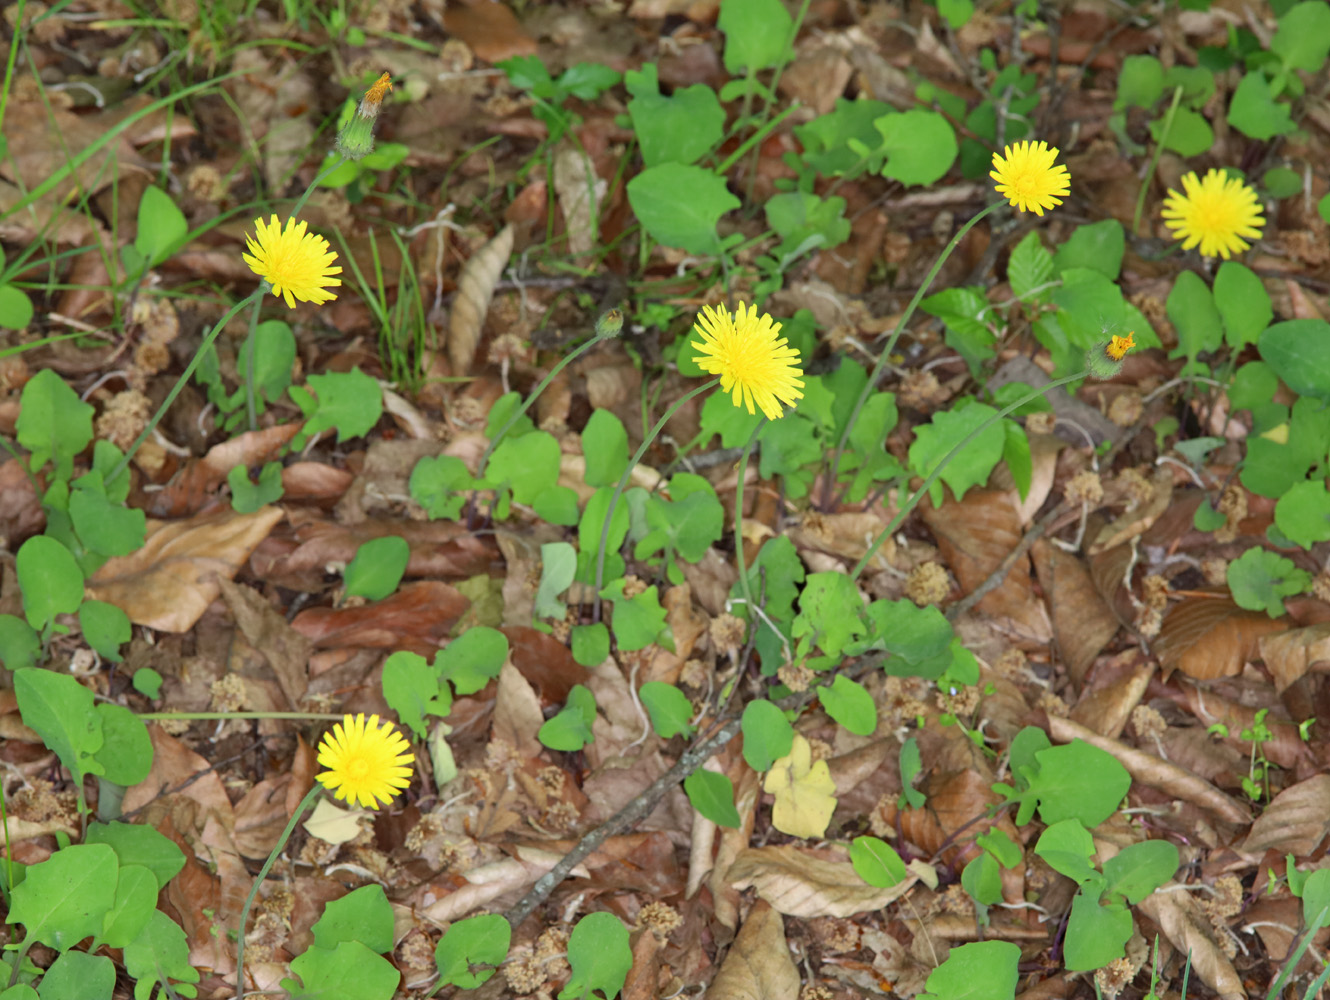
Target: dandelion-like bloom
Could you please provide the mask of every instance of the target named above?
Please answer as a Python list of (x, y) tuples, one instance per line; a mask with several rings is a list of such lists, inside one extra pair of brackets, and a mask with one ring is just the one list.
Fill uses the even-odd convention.
[(380, 726), (378, 714), (365, 717), (364, 713), (346, 717), (319, 743), (318, 762), (330, 770), (317, 775), (318, 780), (339, 799), (371, 809), (387, 804), (401, 790), (411, 783), (413, 756), (405, 739), (388, 722)]
[(758, 315), (756, 308), (740, 303), (737, 312), (732, 315), (725, 307), (704, 307), (694, 329), (704, 338), (689, 345), (702, 353), (693, 359), (705, 372), (720, 376), (721, 390), (731, 393), (734, 406), (745, 406), (750, 415), (754, 413), (754, 402), (769, 419), (777, 419), (784, 415), (784, 404), (792, 405), (803, 396), (799, 353), (779, 334), (781, 326), (767, 314)]
[(1227, 260), (1231, 253), (1245, 251), (1250, 245), (1245, 239), (1259, 239), (1265, 219), (1261, 214), (1255, 191), (1241, 180), (1211, 167), (1203, 179), (1198, 179), (1195, 171), (1182, 176), (1183, 195), (1170, 188), (1161, 214), (1176, 239), (1183, 240), (1183, 250), (1189, 250), (1199, 245), (1200, 253), (1206, 256), (1220, 256)]
[(1028, 141), (1006, 146), (1002, 155), (994, 153), (990, 175), (996, 182), (996, 191), (1021, 211), (1032, 211), (1041, 217), (1045, 209), (1053, 209), (1069, 192), (1069, 174), (1066, 166), (1053, 164), (1060, 150), (1050, 147), (1043, 141), (1033, 143)]
[(331, 276), (342, 273), (342, 268), (331, 266), (337, 258), (325, 238), (307, 231), (306, 223), (289, 218), (283, 230), (275, 213), (267, 224), (261, 218), (255, 220), (257, 238), (247, 237), (248, 254), (242, 254), (242, 258), (252, 271), (271, 284), (274, 295), (284, 298), (289, 308), (295, 308), (295, 299), (321, 304), (337, 297), (326, 288), (341, 286), (341, 279)]
[(1114, 361), (1121, 361), (1129, 351), (1135, 347), (1134, 336), (1134, 331), (1130, 331), (1126, 337), (1113, 335), (1109, 344), (1106, 348), (1107, 355)]

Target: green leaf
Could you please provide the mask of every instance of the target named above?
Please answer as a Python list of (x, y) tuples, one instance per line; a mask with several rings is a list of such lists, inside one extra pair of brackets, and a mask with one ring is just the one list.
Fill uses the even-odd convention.
[(1306, 549), (1310, 549), (1317, 542), (1330, 540), (1330, 497), (1323, 479), (1297, 481), (1277, 502), (1274, 513), (1275, 526), (1292, 541)]
[(960, 353), (973, 373), (994, 356), (993, 346), (998, 338), (988, 324), (995, 321), (995, 314), (980, 287), (950, 288), (925, 299), (919, 305), (926, 312), (942, 319), (946, 327), (946, 342)]
[(137, 230), (134, 246), (148, 267), (155, 267), (166, 259), (177, 243), (182, 243), (189, 229), (184, 214), (167, 193), (153, 185), (144, 189), (139, 205)]
[(1248, 137), (1263, 141), (1295, 131), (1297, 126), (1292, 119), (1287, 106), (1276, 101), (1265, 77), (1258, 69), (1246, 73), (1234, 91), (1227, 114), (1227, 121)]
[(851, 841), (849, 855), (854, 870), (864, 882), (872, 886), (884, 888), (897, 884), (906, 878), (908, 870), (904, 862), (894, 848), (876, 836), (858, 836)]
[(632, 209), (648, 234), (660, 243), (698, 255), (717, 255), (723, 252), (716, 225), (723, 214), (740, 207), (740, 200), (730, 193), (725, 179), (700, 167), (667, 163), (645, 169), (627, 184), (627, 193)]
[(558, 995), (559, 1000), (573, 1000), (601, 995), (607, 1000), (613, 1000), (622, 989), (633, 960), (628, 930), (618, 918), (607, 912), (596, 912), (579, 919), (568, 940), (567, 955), (572, 973), (566, 985)]
[(736, 76), (746, 72), (751, 73), (773, 67), (789, 58), (794, 25), (792, 17), (780, 0), (729, 0), (722, 5), (716, 26), (725, 34), (724, 63), (727, 72)]
[(1032, 228), (1012, 251), (1008, 264), (1007, 273), (1012, 292), (1016, 297), (1023, 300), (1028, 297), (1037, 302), (1047, 301), (1051, 289), (1045, 287), (1052, 282), (1055, 272), (1053, 255), (1043, 247), (1038, 230)]
[(1292, 390), (1302, 396), (1310, 396), (1323, 401), (1330, 401), (1330, 323), (1319, 319), (1301, 319), (1277, 323), (1268, 327), (1258, 336), (1258, 345), (1263, 359)]
[(653, 728), (659, 737), (666, 740), (678, 734), (691, 735), (693, 727), (690, 723), (694, 710), (687, 697), (675, 685), (652, 681), (644, 683), (638, 693), (649, 714)]
[[(435, 958), (442, 983), (466, 989), (474, 989), (490, 979), (507, 956), (511, 938), (511, 926), (500, 914), (481, 914), (453, 922), (436, 945)], [(491, 966), (473, 972), (471, 966)]]
[(94, 755), (97, 764), (103, 768), (102, 775), (106, 781), (126, 788), (144, 781), (150, 772), (153, 760), (153, 746), (145, 724), (137, 715), (122, 706), (103, 702), (95, 706), (100, 719), (104, 743)]
[(386, 954), (392, 950), (394, 941), (394, 918), (392, 908), (381, 885), (371, 884), (353, 890), (341, 898), (327, 903), (322, 916), (311, 928), (316, 947), (332, 951), (342, 942), (358, 942), (377, 954)]
[(800, 611), (794, 622), (792, 633), (795, 638), (807, 637), (829, 657), (838, 657), (852, 640), (863, 635), (866, 629), (859, 615), (860, 603), (856, 586), (845, 573), (829, 571), (809, 575), (799, 600)]
[(40, 1000), (112, 1000), (116, 974), (115, 966), (109, 957), (92, 955), (78, 951), (66, 951), (55, 959), (44, 973), (40, 985)]
[(100, 936), (100, 943), (110, 948), (123, 948), (137, 938), (156, 909), (158, 891), (156, 879), (150, 870), (141, 865), (120, 866), (116, 884), (114, 904), (106, 914)]
[(1095, 827), (1115, 812), (1128, 790), (1131, 780), (1127, 771), (1113, 756), (1077, 738), (1066, 745), (1054, 746), (1035, 753), (1040, 768), (1036, 774), (1029, 776), (1029, 792), (1040, 799), (1039, 810), (1041, 819), (1047, 824), (1052, 825), (1069, 818), (1079, 819), (1086, 827)]
[(917, 740), (911, 736), (906, 739), (900, 749), (898, 763), (903, 791), (900, 797), (900, 808), (921, 809), (926, 803), (926, 795), (914, 786), (914, 781), (922, 771), (922, 760)]
[(600, 63), (578, 62), (564, 71), (555, 83), (559, 89), (584, 101), (592, 101), (603, 92), (617, 85), (623, 77), (618, 71)]
[(246, 514), (255, 512), (265, 505), (280, 500), (284, 493), (282, 478), (282, 464), (276, 460), (265, 464), (261, 470), (257, 484), (251, 481), (248, 468), (242, 464), (234, 466), (227, 476), (227, 482), (231, 492), (232, 506), (237, 513)]
[(578, 683), (570, 690), (567, 702), (560, 712), (541, 726), (537, 734), (538, 741), (551, 749), (569, 752), (580, 750), (587, 744), (594, 741), (592, 729), (596, 713), (595, 700), (591, 690)]
[(1321, 918), (1324, 911), (1330, 907), (1330, 869), (1318, 869), (1309, 874), (1303, 883), (1301, 894), (1304, 926), (1308, 928), (1315, 926), (1323, 926), (1325, 922)]
[(908, 186), (933, 184), (947, 174), (957, 157), (958, 146), (954, 130), (944, 116), (932, 110), (915, 109), (899, 113), (889, 113), (876, 120), (874, 124), (883, 137), (882, 147), (889, 156), (881, 171), (883, 175)]
[(106, 556), (122, 556), (130, 554), (142, 546), (145, 540), (146, 516), (143, 510), (123, 506), (112, 502), (95, 489), (80, 489), (72, 490), (69, 500), (69, 514), (79, 539), (89, 551)]
[(1009, 942), (999, 941), (981, 941), (952, 948), (946, 960), (929, 974), (926, 984), (927, 993), (919, 994), (919, 1000), (1010, 1000), (1015, 995), (1018, 976), (1019, 947)]
[(431, 520), (458, 518), (466, 501), (465, 492), (473, 487), (474, 481), (462, 460), (452, 456), (441, 455), (436, 457), (422, 457), (413, 468), (409, 481), (409, 491), (413, 500), (419, 503)]
[(83, 401), (52, 369), (43, 368), (26, 383), (20, 397), (20, 409), (16, 424), (18, 442), (31, 453), (30, 469), (35, 472), (49, 461), (54, 461), (56, 478), (67, 480), (72, 476), (73, 458), (85, 449), (93, 437), (92, 422), (94, 408)]
[(1100, 905), (1098, 892), (1088, 894), (1084, 886), (1073, 900), (1064, 943), (1064, 965), (1070, 971), (1087, 971), (1100, 968), (1124, 956), (1126, 942), (1130, 938), (1133, 926), (1130, 912), (1120, 904)]
[(176, 843), (152, 827), (121, 822), (108, 824), (89, 823), (85, 843), (107, 845), (114, 851), (120, 867), (141, 866), (150, 870), (155, 877), (159, 891), (184, 867), (186, 859)]
[(1095, 852), (1093, 837), (1079, 820), (1073, 818), (1060, 821), (1048, 827), (1040, 837), (1034, 851), (1054, 870), (1080, 884), (1084, 884), (1096, 874), (1092, 862)]
[(114, 904), (118, 869), (115, 853), (106, 845), (86, 844), (61, 848), (44, 861), (27, 867), (23, 881), (13, 888), (8, 922), (24, 924), (29, 938), (62, 952), (103, 930), (104, 917)]
[(601, 591), (600, 596), (613, 602), (614, 608), (611, 624), (616, 640), (621, 651), (635, 651), (657, 643), (663, 646), (672, 647), (672, 642), (666, 620), (666, 610), (660, 605), (657, 587), (653, 585), (629, 599), (624, 596), (625, 580), (619, 579), (612, 582)]
[(402, 580), (410, 558), (410, 547), (405, 539), (396, 535), (389, 535), (368, 541), (360, 545), (344, 573), (346, 597), (361, 596), (371, 601), (382, 600), (394, 592)]
[[(853, 656), (869, 650), (886, 650), (909, 666), (925, 663), (946, 652), (954, 636), (953, 628), (938, 608), (931, 605), (921, 608), (905, 598), (897, 601), (881, 600), (872, 602), (865, 611), (872, 630), (864, 645), (852, 644), (847, 651)], [(892, 667), (892, 660), (886, 666), (888, 673), (899, 674)], [(910, 676), (907, 671), (898, 675)]]
[(1186, 157), (1198, 156), (1206, 152), (1214, 145), (1215, 137), (1213, 129), (1208, 120), (1201, 114), (1187, 107), (1177, 107), (1171, 126), (1165, 137), (1163, 116), (1149, 121), (1148, 127), (1151, 137), (1157, 142), (1162, 142), (1165, 148), (1176, 152)]
[(629, 457), (627, 432), (621, 420), (609, 410), (595, 409), (582, 433), (583, 448), (586, 459), (585, 483), (591, 487), (616, 486), (627, 466)]
[(1122, 224), (1115, 219), (1108, 219), (1100, 222), (1078, 226), (1067, 240), (1060, 245), (1053, 257), (1054, 269), (1061, 274), (1070, 268), (1082, 268), (1100, 272), (1113, 282), (1118, 279), (1125, 250), (1125, 234)]
[(42, 737), (43, 741), (72, 773), (76, 784), (81, 784), (85, 774), (102, 774), (102, 766), (93, 758), (104, 742), (100, 716), (95, 709), (93, 694), (70, 675), (34, 668), (23, 668), (14, 672), (14, 687), (22, 720)]
[(855, 735), (864, 736), (872, 734), (877, 726), (877, 710), (873, 698), (862, 685), (838, 673), (830, 685), (819, 686), (817, 691), (820, 702), (829, 716)]
[(1175, 326), (1179, 343), (1169, 357), (1184, 357), (1194, 361), (1201, 352), (1217, 350), (1223, 340), (1222, 320), (1211, 292), (1202, 279), (1192, 271), (1183, 270), (1178, 275), (1166, 303), (1167, 314)]
[(1284, 598), (1307, 592), (1313, 580), (1309, 573), (1296, 567), (1292, 561), (1266, 549), (1251, 548), (1230, 563), (1227, 572), (1227, 579), (1234, 602), (1246, 610), (1264, 610), (1273, 619), (1285, 613)]
[(822, 198), (810, 192), (792, 191), (778, 194), (768, 199), (764, 207), (768, 225), (781, 237), (782, 243), (773, 254), (782, 272), (802, 255), (814, 249), (831, 249), (848, 240), (852, 225), (844, 216), (846, 201), (838, 197)]
[(1023, 855), (1020, 847), (1014, 843), (1008, 835), (999, 828), (993, 827), (976, 837), (976, 844), (993, 855), (1004, 868), (1010, 869), (1016, 867), (1021, 862)]
[(534, 615), (539, 618), (562, 619), (567, 613), (567, 606), (559, 599), (559, 595), (565, 592), (575, 579), (577, 558), (575, 549), (568, 542), (551, 542), (541, 545), (541, 577), (534, 600)]
[[(360, 371), (358, 367), (347, 373), (337, 372), (309, 376), (307, 382), (318, 398), (311, 410), (306, 410), (306, 421), (299, 438), (306, 439), (329, 429), (336, 429), (339, 444), (350, 438), (362, 436), (375, 426), (382, 414), (382, 392), (376, 380)], [(304, 411), (306, 404), (297, 399)]]
[(253, 354), (252, 381), (258, 412), (262, 414), (264, 400), (275, 403), (291, 384), (291, 378), (296, 357), (296, 341), (290, 326), (281, 320), (269, 320), (257, 325), (242, 347), (240, 356), (237, 360), (237, 371), (242, 380), (249, 381), (250, 375), (249, 354)]
[(738, 829), (742, 821), (734, 804), (734, 792), (732, 783), (728, 777), (709, 770), (699, 769), (685, 779), (684, 788), (692, 806), (705, 818), (721, 826)]
[(974, 403), (959, 410), (944, 410), (934, 413), (931, 423), (916, 427), (916, 438), (908, 453), (910, 469), (918, 475), (926, 477), (941, 468), (940, 482), (934, 482), (930, 489), (930, 497), (935, 507), (941, 507), (943, 500), (942, 482), (946, 484), (959, 501), (971, 487), (984, 484), (1002, 456), (1006, 435), (994, 409), (984, 404)]
[(893, 110), (884, 103), (873, 100), (849, 100), (837, 98), (833, 112), (819, 116), (804, 124), (795, 126), (794, 133), (803, 148), (802, 160), (824, 177), (841, 176), (853, 177), (880, 169), (885, 153), (876, 148), (882, 144), (882, 134), (874, 127), (877, 120)]
[(1157, 57), (1149, 55), (1129, 55), (1122, 60), (1118, 78), (1117, 94), (1112, 108), (1119, 111), (1131, 107), (1151, 109), (1163, 93), (1164, 77), (1162, 65)]
[(982, 852), (968, 863), (963, 870), (961, 880), (962, 886), (975, 902), (984, 906), (990, 906), (1002, 901), (1001, 870), (995, 858), (986, 852)]
[(570, 638), (570, 645), (574, 661), (585, 667), (592, 667), (601, 664), (609, 657), (610, 643), (608, 628), (603, 622), (593, 624), (573, 626)]
[(743, 756), (753, 770), (760, 773), (769, 770), (775, 761), (789, 754), (792, 746), (794, 731), (789, 721), (779, 707), (765, 699), (755, 699), (746, 704), (741, 720), (741, 730), (743, 734)]
[(1220, 265), (1214, 281), (1213, 295), (1215, 303), (1223, 320), (1226, 343), (1236, 352), (1249, 343), (1256, 342), (1263, 331), (1268, 327), (1273, 316), (1271, 300), (1261, 281), (1249, 268), (1235, 261), (1226, 261)]
[(480, 691), (492, 680), (497, 679), (509, 652), (509, 641), (501, 631), (485, 626), (473, 626), (451, 642), (436, 655), (434, 666), (442, 678), (450, 681), (459, 695), (469, 695)]
[(1270, 42), (1270, 51), (1280, 57), (1286, 70), (1303, 70), (1313, 73), (1319, 72), (1330, 53), (1330, 5), (1323, 0), (1305, 0), (1290, 7), (1279, 19), (1279, 27)]
[(627, 108), (646, 168), (670, 162), (688, 165), (697, 161), (723, 138), (725, 113), (712, 88), (699, 83), (685, 88), (676, 88), (670, 96), (660, 94), (655, 63), (646, 63), (639, 71), (629, 70), (623, 78), (630, 97)]
[(1128, 846), (1104, 863), (1105, 895), (1118, 894), (1126, 898), (1128, 903), (1136, 905), (1173, 877), (1181, 863), (1177, 846), (1165, 840), (1153, 839)]
[(22, 290), (11, 285), (0, 285), (0, 327), (15, 330), (23, 330), (33, 320), (34, 308), (31, 298)]
[(498, 486), (507, 486), (518, 503), (531, 504), (547, 489), (556, 485), (560, 466), (560, 452), (557, 440), (545, 431), (534, 431), (517, 438), (508, 435), (496, 448), (486, 470), (485, 481)]
[(400, 650), (391, 654), (384, 663), (382, 673), (382, 688), (384, 699), (396, 713), (400, 722), (411, 729), (416, 738), (422, 740), (427, 736), (425, 714), (447, 715), (451, 707), (451, 693), (446, 683), (441, 683), (437, 671), (429, 665), (423, 657), (411, 651)]
[[(156, 700), (159, 696), (163, 679), (161, 674), (152, 667), (142, 666), (132, 675), (132, 683), (136, 691), (150, 699)], [(0, 649), (0, 658), (3, 658), (3, 651)]]
[(22, 667), (31, 667), (36, 664), (41, 654), (41, 640), (38, 634), (27, 622), (13, 615), (3, 614), (0, 618), (0, 664), (12, 670)]
[(335, 1000), (352, 997), (356, 1000), (389, 1000), (395, 995), (401, 976), (393, 964), (358, 941), (339, 941), (334, 950), (312, 947), (290, 962), (291, 972), (300, 977), (300, 985), (290, 979), (283, 979), (281, 985), (290, 992), (290, 1000)]

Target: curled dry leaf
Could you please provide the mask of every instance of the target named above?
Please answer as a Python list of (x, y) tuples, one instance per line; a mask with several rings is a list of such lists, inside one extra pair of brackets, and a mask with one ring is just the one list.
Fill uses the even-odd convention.
[(1287, 630), (1287, 625), (1260, 612), (1245, 611), (1227, 598), (1187, 598), (1172, 607), (1164, 619), (1155, 650), (1165, 671), (1177, 670), (1199, 680), (1211, 680), (1239, 674), (1245, 662), (1257, 658), (1261, 637)]
[(303, 426), (297, 423), (243, 433), (211, 448), (202, 458), (190, 460), (165, 488), (147, 496), (144, 508), (148, 517), (179, 518), (194, 513), (215, 500), (217, 491), (232, 469), (238, 465), (257, 467), (276, 458)]
[(149, 522), (145, 544), (128, 556), (112, 558), (88, 581), (87, 596), (119, 606), (134, 623), (169, 632), (188, 632), (220, 593), (219, 578), (233, 578), (246, 560), (284, 515), (282, 509), (269, 505), (247, 515), (225, 510), (174, 523)]
[(514, 241), (514, 228), (507, 224), (498, 234), (469, 260), (459, 273), (457, 294), (453, 304), (449, 322), (448, 355), (454, 376), (469, 374), (495, 287), (511, 255)]
[[(1176, 797), (1211, 810), (1230, 822), (1241, 825), (1250, 823), (1250, 813), (1239, 801), (1223, 792), (1198, 775), (1154, 755), (1103, 736), (1070, 719), (1050, 716), (1049, 734), (1060, 743), (1079, 739), (1111, 754), (1126, 768), (1133, 778)], [(1330, 784), (1330, 775), (1325, 780)]]
[(585, 150), (565, 139), (555, 156), (553, 174), (555, 190), (565, 222), (570, 253), (579, 256), (590, 253), (597, 241), (600, 210), (608, 185), (604, 179), (597, 176), (590, 157)]
[(235, 618), (237, 626), (254, 649), (263, 656), (274, 673), (292, 710), (298, 710), (308, 685), (308, 663), (312, 647), (309, 640), (291, 627), (284, 616), (274, 606), (255, 590), (223, 578), (218, 581), (222, 595)]
[(786, 915), (801, 917), (829, 916), (848, 917), (858, 913), (880, 909), (901, 896), (917, 882), (921, 873), (915, 866), (922, 864), (914, 861), (910, 866), (913, 874), (896, 885), (883, 888), (868, 885), (856, 873), (844, 852), (838, 852), (846, 860), (828, 860), (827, 853), (801, 849), (791, 845), (747, 849), (741, 852), (727, 873), (727, 880), (737, 888), (754, 887), (761, 898)]
[(1321, 672), (1330, 671), (1330, 623), (1322, 623), (1261, 637), (1258, 643), (1260, 654), (1275, 681), (1276, 693), (1281, 694), (1296, 681), (1312, 669)]
[(799, 995), (800, 975), (791, 957), (780, 913), (764, 902), (758, 902), (749, 913), (705, 996), (707, 1000), (795, 1000)]
[(457, 622), (470, 606), (470, 601), (452, 586), (438, 581), (421, 581), (403, 586), (386, 599), (368, 605), (346, 608), (317, 607), (304, 610), (292, 621), (292, 627), (319, 648), (362, 647), (412, 651), (432, 658)]
[(1151, 494), (1148, 500), (1130, 507), (1119, 517), (1099, 530), (1087, 547), (1087, 552), (1092, 555), (1101, 553), (1139, 537), (1151, 528), (1169, 507), (1173, 497), (1173, 473), (1166, 467), (1160, 467), (1150, 480)]
[(1078, 688), (1084, 680), (1087, 669), (1116, 633), (1119, 626), (1117, 617), (1100, 596), (1088, 571), (1078, 556), (1061, 550), (1046, 540), (1040, 539), (1033, 544), (1031, 552), (1039, 582), (1050, 604), (1054, 634), (1070, 675)]
[(1280, 792), (1253, 824), (1241, 848), (1246, 854), (1259, 855), (1272, 849), (1280, 854), (1291, 853), (1297, 856), (1309, 856), (1330, 830), (1330, 775), (1318, 774)]
[(1171, 882), (1138, 903), (1138, 909), (1158, 924), (1168, 939), (1182, 955), (1190, 955), (1192, 969), (1206, 985), (1227, 1000), (1247, 997), (1247, 993), (1235, 968), (1213, 939), (1209, 921), (1190, 894), (1183, 887)]
[(1105, 736), (1116, 738), (1120, 736), (1132, 711), (1140, 702), (1156, 669), (1155, 664), (1143, 660), (1138, 650), (1130, 649), (1096, 668), (1093, 686), (1078, 700), (1071, 713), (1071, 718)]

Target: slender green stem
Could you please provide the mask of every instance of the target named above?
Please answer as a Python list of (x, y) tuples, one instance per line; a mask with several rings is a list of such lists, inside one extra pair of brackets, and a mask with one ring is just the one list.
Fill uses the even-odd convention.
[(797, 104), (784, 110), (760, 129), (756, 131), (716, 168), (716, 173), (723, 176), (738, 160), (757, 144), (761, 142), (769, 135), (787, 118), (800, 108)]
[(23, 35), (22, 27), (26, 0), (18, 0), (11, 43), (6, 63), (3, 84), (0, 88), (0, 127), (2, 127), (12, 84), (18, 49)]
[(203, 721), (226, 720), (262, 720), (267, 719), (325, 721), (341, 721), (346, 718), (345, 714), (336, 714), (270, 711), (204, 712), (165, 712), (134, 713), (142, 720), (196, 720)]
[(309, 198), (320, 183), (348, 161), (344, 155), (338, 154), (333, 163), (319, 173), (296, 202), (289, 214), (293, 218), (297, 216)]
[(25, 938), (11, 958), (12, 968), (8, 988), (12, 988), (16, 985), (28, 952), (35, 940), (31, 933), (27, 933)]
[(3, 782), (0, 782), (0, 824), (3, 828), (5, 855), (5, 870), (7, 899), (13, 888), (13, 866), (12, 849), (9, 835), (7, 813), (7, 806)]
[(743, 449), (737, 468), (737, 479), (735, 497), (735, 535), (736, 563), (746, 611), (750, 624), (755, 625), (757, 620), (744, 554), (744, 540), (742, 528), (744, 501), (744, 490), (747, 466), (751, 452), (761, 431), (767, 422), (765, 416), (754, 429)]
[(901, 334), (946, 261), (971, 229), (980, 221), (1004, 202), (994, 202), (980, 211), (963, 225), (939, 256), (917, 290), (884, 346), (874, 367), (852, 410), (849, 418), (833, 453), (830, 472), (824, 491), (824, 503), (829, 504), (837, 479), (840, 460), (851, 432), (863, 407), (876, 388), (878, 380)]
[(495, 435), (483, 453), (478, 465), (477, 478), (483, 478), (489, 461), (494, 451), (507, 434), (525, 414), (545, 389), (562, 370), (605, 338), (594, 334), (589, 340), (558, 362), (538, 384), (534, 390), (512, 414)]
[(602, 529), (597, 557), (595, 583), (596, 605), (596, 620), (599, 620), (600, 595), (604, 582), (604, 567), (611, 522), (619, 500), (634, 470), (650, 445), (665, 425), (681, 407), (693, 398), (718, 385), (720, 381), (718, 377), (707, 381), (684, 395), (668, 409), (652, 428), (628, 463), (610, 498)]
[(1162, 152), (1169, 137), (1182, 94), (1182, 86), (1176, 86), (1172, 101), (1164, 120), (1163, 126), (1139, 190), (1131, 231), (1134, 235), (1138, 234), (1147, 193)]
[(257, 430), (257, 405), (254, 381), (255, 354), (257, 347), (256, 329), (261, 306), (261, 299), (255, 297), (250, 317), (250, 329), (246, 344), (246, 376), (245, 381), (248, 427), (250, 431)]
[(227, 323), (248, 304), (261, 298), (267, 286), (263, 281), (256, 290), (230, 308), (207, 334), (191, 360), (151, 419), (107, 478), (107, 482), (113, 481), (125, 472), (135, 453), (160, 422), (200, 363), (203, 357)]
[(245, 996), (244, 966), (245, 935), (249, 912), (260, 888), (276, 860), (286, 845), (295, 827), (307, 808), (311, 807), (323, 790), (323, 786), (316, 781), (293, 812), (277, 842), (257, 876), (244, 904), (239, 922), (236, 958), (236, 996), (239, 1000)]
[(1005, 407), (970, 433), (948, 452), (882, 531), (851, 571), (850, 578), (856, 580), (883, 544), (898, 528), (923, 497), (937, 481), (949, 463), (986, 430), (1027, 403), (1056, 388), (1086, 377), (1090, 374), (1087, 369), (1059, 378), (1027, 393)]

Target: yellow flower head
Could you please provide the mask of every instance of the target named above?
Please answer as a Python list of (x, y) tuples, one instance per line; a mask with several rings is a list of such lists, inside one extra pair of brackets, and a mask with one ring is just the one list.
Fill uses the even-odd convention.
[(756, 308), (740, 303), (737, 312), (732, 315), (725, 307), (704, 307), (694, 329), (704, 338), (689, 345), (702, 353), (692, 359), (706, 372), (720, 376), (722, 390), (731, 393), (734, 406), (744, 405), (750, 414), (754, 413), (754, 402), (770, 420), (782, 417), (784, 404), (793, 405), (803, 394), (798, 352), (779, 336), (781, 326), (767, 314), (758, 315)]
[(1069, 192), (1069, 174), (1066, 166), (1053, 164), (1060, 150), (1050, 147), (1043, 141), (1033, 143), (1028, 141), (1006, 146), (1002, 155), (993, 154), (993, 169), (989, 174), (996, 182), (996, 191), (1021, 211), (1032, 211), (1041, 217), (1044, 210), (1054, 208)]
[(242, 254), (242, 258), (252, 271), (271, 284), (274, 295), (284, 298), (289, 308), (295, 308), (295, 299), (321, 304), (337, 297), (326, 288), (341, 286), (341, 279), (331, 276), (341, 273), (342, 267), (331, 267), (336, 258), (325, 238), (307, 231), (306, 223), (289, 218), (283, 230), (276, 215), (272, 215), (269, 223), (255, 219), (257, 238), (247, 237), (248, 254)]
[(1259, 239), (1265, 219), (1261, 214), (1255, 191), (1240, 180), (1211, 167), (1203, 179), (1198, 179), (1195, 172), (1190, 172), (1181, 178), (1184, 194), (1169, 189), (1161, 214), (1176, 239), (1183, 240), (1183, 250), (1189, 250), (1198, 246), (1202, 255), (1229, 258), (1231, 253), (1245, 251), (1250, 245), (1244, 238)]
[(1130, 331), (1125, 338), (1114, 334), (1106, 350), (1107, 355), (1114, 361), (1121, 361), (1129, 351), (1135, 347), (1134, 336), (1134, 331)]
[(318, 780), (339, 799), (371, 809), (387, 804), (402, 789), (411, 783), (413, 756), (405, 739), (388, 722), (380, 726), (378, 714), (367, 717), (363, 714), (347, 715), (319, 744), (317, 761), (330, 770), (317, 775)]

